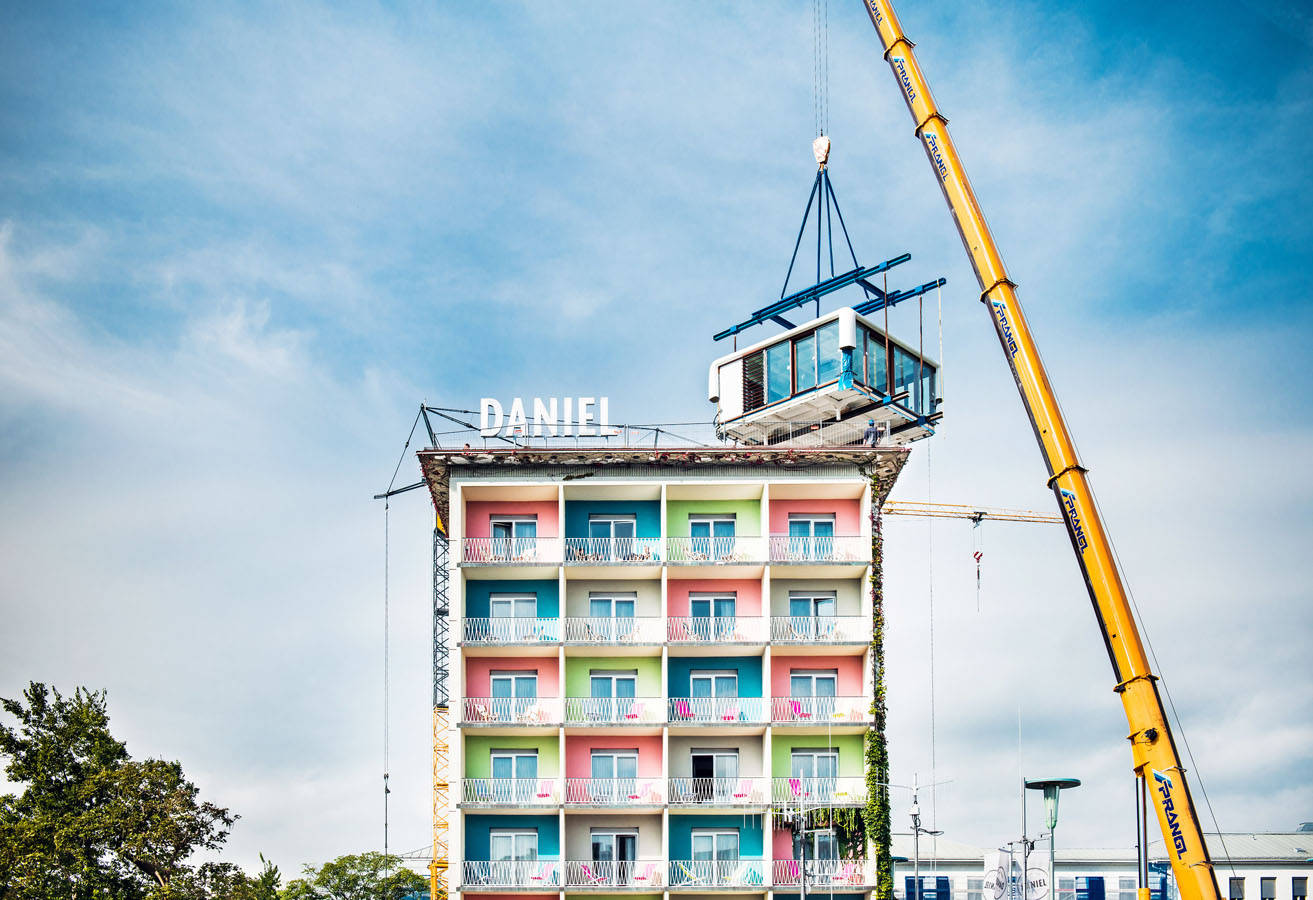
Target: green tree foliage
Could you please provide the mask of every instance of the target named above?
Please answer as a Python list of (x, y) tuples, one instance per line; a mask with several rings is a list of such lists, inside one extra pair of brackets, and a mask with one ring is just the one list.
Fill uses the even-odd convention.
[(398, 900), (417, 891), (427, 894), (428, 880), (402, 866), (401, 858), (376, 852), (367, 852), (356, 855), (345, 855), (317, 867), (307, 865), (303, 867), (304, 877), (290, 881), (280, 896), (281, 900)]
[(21, 794), (0, 795), (0, 900), (228, 900), (246, 900), (239, 893), (250, 880), (229, 863), (208, 863), (195, 868), (186, 862), (195, 851), (217, 849), (223, 844), (236, 817), (226, 809), (198, 799), (198, 788), (186, 778), (177, 762), (131, 759), (124, 744), (110, 734), (105, 693), (78, 688), (70, 697), (33, 681), (20, 700), (0, 700), (16, 724), (0, 724), (0, 750), (9, 782), (23, 788)]

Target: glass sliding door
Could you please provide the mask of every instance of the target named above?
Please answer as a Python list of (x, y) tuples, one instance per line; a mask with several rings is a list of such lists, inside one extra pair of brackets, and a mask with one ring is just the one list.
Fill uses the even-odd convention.
[(835, 516), (828, 515), (790, 515), (788, 522), (790, 559), (832, 559), (834, 554)]
[(631, 594), (589, 594), (589, 636), (599, 640), (628, 640), (633, 638), (635, 626), (636, 593)]
[(536, 751), (493, 751), (491, 756), (492, 792), (494, 801), (503, 803), (532, 801), (537, 794), (538, 760)]
[(490, 615), (488, 640), (503, 642), (519, 642), (539, 639), (537, 616), (537, 595), (491, 594), (489, 600)]
[(501, 517), (490, 520), (490, 527), (492, 558), (498, 560), (517, 560), (531, 558), (536, 548), (536, 517)]
[(634, 541), (636, 534), (636, 517), (631, 515), (617, 516), (606, 516), (598, 515), (589, 517), (589, 535), (587, 558), (598, 560), (627, 560), (635, 558)]
[(736, 629), (736, 595), (715, 596), (690, 594), (691, 634), (698, 641), (726, 641), (732, 638)]
[(690, 516), (691, 551), (694, 559), (719, 560), (732, 558), (735, 550), (735, 518), (731, 516)]

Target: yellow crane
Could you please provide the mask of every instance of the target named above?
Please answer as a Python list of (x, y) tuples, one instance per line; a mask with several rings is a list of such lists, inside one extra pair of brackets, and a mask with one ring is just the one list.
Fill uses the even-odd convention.
[(1009, 276), (947, 128), (915, 56), (913, 43), (905, 35), (889, 0), (864, 0), (865, 8), (884, 47), (884, 53), (914, 121), (916, 132), (947, 202), (980, 285), (980, 297), (990, 315), (1046, 463), (1051, 486), (1066, 524), (1106, 645), (1129, 726), (1133, 769), (1138, 779), (1141, 799), (1151, 794), (1182, 900), (1220, 900), (1219, 889), (1181, 760), (1118, 566), (1089, 482), (1017, 296), (1016, 285)]

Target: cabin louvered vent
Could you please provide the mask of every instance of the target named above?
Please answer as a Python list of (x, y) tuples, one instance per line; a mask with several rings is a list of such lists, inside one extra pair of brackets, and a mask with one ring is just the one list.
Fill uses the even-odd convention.
[(744, 358), (743, 365), (743, 409), (746, 413), (764, 406), (764, 353), (759, 351)]

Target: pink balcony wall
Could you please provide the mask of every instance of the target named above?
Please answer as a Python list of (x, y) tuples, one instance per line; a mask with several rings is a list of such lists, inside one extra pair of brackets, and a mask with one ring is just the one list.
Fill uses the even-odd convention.
[(642, 778), (660, 778), (662, 774), (662, 740), (660, 736), (637, 736), (612, 735), (608, 736), (567, 736), (565, 749), (567, 778), (591, 778), (591, 752), (595, 749), (638, 749), (638, 775)]
[(537, 515), (537, 534), (541, 537), (559, 537), (558, 505), (556, 501), (470, 501), (465, 508), (464, 536), (468, 538), (486, 538), (490, 536), (490, 518), (496, 515), (528, 516)]
[(466, 660), (466, 673), (465, 696), (475, 698), (490, 697), (490, 675), (491, 671), (538, 672), (538, 693), (540, 697), (560, 697), (560, 685), (558, 661), (555, 657), (544, 658), (489, 657), (471, 657)]
[(789, 656), (776, 654), (772, 657), (771, 674), (771, 696), (777, 698), (786, 698), (790, 696), (790, 674), (793, 669), (806, 670), (837, 669), (837, 681), (836, 688), (838, 696), (857, 697), (864, 695), (864, 687), (862, 658), (858, 656), (833, 656), (819, 657)]
[(761, 597), (761, 582), (756, 580), (714, 579), (681, 580), (672, 579), (668, 581), (668, 616), (673, 617), (690, 617), (689, 593), (725, 593), (732, 592), (736, 594), (736, 616), (741, 617), (757, 617), (762, 614)]
[(859, 501), (855, 499), (835, 499), (802, 499), (772, 500), (769, 504), (768, 522), (771, 535), (788, 535), (788, 518), (790, 514), (814, 513), (819, 514), (833, 514), (835, 518), (835, 535), (861, 535)]

